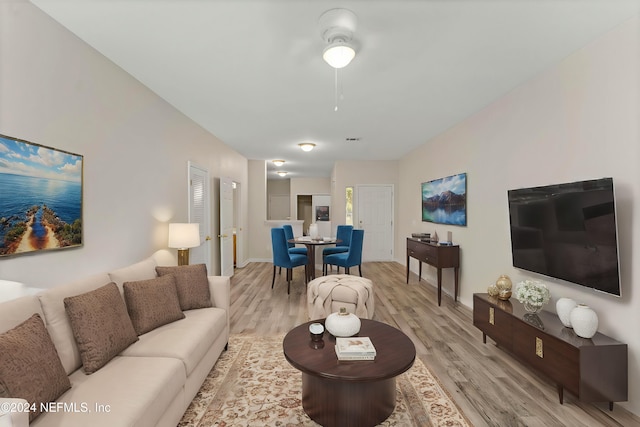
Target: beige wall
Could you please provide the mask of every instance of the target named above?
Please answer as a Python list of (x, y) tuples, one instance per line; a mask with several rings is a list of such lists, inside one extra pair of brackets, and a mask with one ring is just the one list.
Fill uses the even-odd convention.
[[(515, 283), (532, 275), (512, 267), (507, 199), (507, 189), (613, 176), (616, 194), (623, 298), (596, 293), (568, 283), (543, 279), (549, 285), (553, 299), (546, 309), (553, 310), (558, 297), (569, 297), (592, 306), (599, 315), (600, 331), (629, 345), (629, 402), (621, 405), (640, 415), (640, 335), (636, 332), (640, 319), (640, 282), (633, 269), (640, 263), (632, 248), (640, 246), (639, 209), (634, 209), (634, 201), (640, 200), (639, 128), (640, 110), (640, 24), (634, 19), (569, 57), (561, 63), (523, 85), (463, 122), (401, 159), (399, 171), (399, 208), (397, 220), (396, 248), (405, 248), (405, 238), (415, 231), (453, 231), (453, 241), (461, 245), (461, 302), (471, 308), (473, 292), (482, 292), (502, 274), (509, 274)], [(451, 227), (420, 222), (420, 182), (467, 171), (468, 227)], [(452, 294), (453, 281), (450, 273), (444, 275), (445, 291)], [(404, 250), (396, 252), (398, 261), (404, 263)], [(434, 277), (434, 269), (429, 268), (426, 272)], [(436, 159), (425, 166), (425, 159)]]
[[(346, 204), (345, 193), (347, 187), (356, 187), (363, 184), (373, 185), (392, 184), (397, 190), (398, 180), (398, 161), (345, 161), (337, 161), (334, 166), (331, 179), (332, 200), (331, 213), (334, 226), (345, 223)], [(398, 199), (395, 193), (394, 198), (395, 203), (394, 210), (397, 219)], [(354, 192), (354, 210), (356, 209), (357, 197), (357, 193)]]
[[(208, 170), (212, 179), (213, 234), (217, 233), (218, 177), (227, 176), (240, 183), (248, 182), (247, 160), (179, 112), (27, 1), (0, 2), (0, 133), (79, 154), (84, 155), (84, 201), (83, 206), (84, 246), (80, 248), (4, 258), (0, 262), (0, 278), (22, 282), (30, 286), (49, 287), (94, 273), (126, 265), (144, 258), (167, 246), (167, 222), (187, 222), (187, 162), (192, 161)], [(219, 249), (215, 238), (212, 245), (212, 273), (219, 272)], [(248, 197), (244, 193), (241, 204), (245, 213)]]

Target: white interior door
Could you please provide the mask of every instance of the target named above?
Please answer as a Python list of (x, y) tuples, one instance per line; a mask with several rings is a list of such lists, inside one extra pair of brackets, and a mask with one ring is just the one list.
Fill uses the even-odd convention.
[(212, 274), (211, 269), (210, 243), (211, 241), (211, 220), (209, 175), (208, 171), (190, 162), (188, 163), (189, 171), (189, 223), (199, 223), (201, 246), (190, 249), (190, 264), (205, 264), (209, 274)]
[(364, 229), (363, 261), (393, 261), (393, 185), (363, 185), (356, 187), (357, 206), (357, 210), (356, 214), (358, 219), (357, 228)]
[(227, 177), (220, 177), (220, 235), (218, 236), (220, 240), (220, 255), (221, 275), (230, 277), (234, 275), (233, 254), (233, 212), (234, 206), (233, 193), (233, 181)]

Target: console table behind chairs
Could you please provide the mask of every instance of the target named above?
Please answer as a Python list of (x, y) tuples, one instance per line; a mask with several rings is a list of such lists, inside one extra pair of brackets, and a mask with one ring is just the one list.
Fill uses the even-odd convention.
[(412, 238), (407, 238), (407, 249), (406, 264), (407, 284), (409, 283), (410, 261), (411, 256), (419, 261), (419, 282), (421, 279), (422, 261), (437, 268), (437, 284), (438, 306), (441, 306), (442, 276), (442, 268), (454, 268), (454, 278), (455, 282), (454, 293), (454, 301), (456, 301), (458, 292), (459, 282), (459, 245), (454, 245), (446, 246), (435, 243), (427, 242)]
[(306, 279), (307, 283), (315, 278), (315, 254), (316, 246), (333, 245), (341, 242), (341, 240), (314, 240), (308, 237), (300, 237), (287, 240), (288, 243), (298, 244), (302, 244), (306, 246), (307, 250), (307, 256)]

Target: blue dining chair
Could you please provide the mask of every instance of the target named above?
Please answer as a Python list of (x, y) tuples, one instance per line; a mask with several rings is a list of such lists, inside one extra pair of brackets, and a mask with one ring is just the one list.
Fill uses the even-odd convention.
[(307, 255), (307, 247), (296, 247), (294, 243), (289, 243), (287, 240), (294, 239), (294, 235), (292, 225), (286, 224), (282, 226), (285, 233), (285, 237), (287, 242), (289, 253)]
[[(282, 228), (272, 228), (271, 231), (273, 258), (273, 271), (272, 284), (271, 288), (273, 289), (275, 281), (276, 271), (276, 267), (285, 268), (287, 277), (287, 293), (290, 294), (290, 284), (292, 277), (293, 268), (304, 265), (306, 270), (307, 260), (307, 255), (295, 254), (290, 253), (288, 247), (284, 229)], [(307, 275), (305, 269), (305, 284)]]
[(358, 229), (352, 229), (350, 244), (348, 251), (346, 252), (328, 255), (324, 258), (324, 262), (328, 265), (334, 265), (345, 268), (345, 273), (349, 275), (350, 267), (358, 266), (360, 277), (362, 277), (362, 272), (361, 267), (363, 242), (364, 230)]
[(352, 225), (338, 225), (336, 233), (336, 239), (342, 242), (337, 244), (333, 247), (328, 247), (323, 249), (323, 274), (326, 275), (327, 264), (324, 261), (325, 256), (337, 253), (347, 252), (350, 246), (351, 234), (353, 227)]

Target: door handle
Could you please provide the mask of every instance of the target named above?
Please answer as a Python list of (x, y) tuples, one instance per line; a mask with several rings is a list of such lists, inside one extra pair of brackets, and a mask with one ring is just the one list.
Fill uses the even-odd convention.
[(218, 238), (226, 238), (229, 236), (225, 234), (222, 235), (218, 235)]

